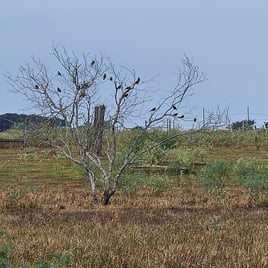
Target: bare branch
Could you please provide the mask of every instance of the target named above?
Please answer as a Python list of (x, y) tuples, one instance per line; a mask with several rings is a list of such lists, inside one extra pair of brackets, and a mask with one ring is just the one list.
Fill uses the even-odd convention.
[(164, 119), (168, 117), (176, 117), (181, 116), (177, 112), (181, 105), (184, 101), (186, 97), (190, 96), (192, 94), (192, 90), (194, 86), (205, 81), (206, 77), (204, 73), (199, 72), (198, 66), (194, 65), (192, 61), (185, 55), (181, 62), (183, 66), (182, 70), (179, 69), (178, 76), (178, 81), (174, 89), (157, 105), (150, 110), (150, 114), (149, 118), (145, 121), (145, 128), (149, 128), (160, 122)]

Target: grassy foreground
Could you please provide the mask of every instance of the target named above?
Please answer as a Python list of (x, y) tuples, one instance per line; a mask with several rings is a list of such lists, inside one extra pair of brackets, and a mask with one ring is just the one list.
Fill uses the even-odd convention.
[[(186, 183), (183, 179), (175, 180), (173, 187), (160, 194), (147, 190), (137, 192), (135, 197), (118, 194), (109, 207), (99, 207), (89, 208), (89, 192), (83, 185), (66, 183), (62, 185), (46, 185), (38, 192), (33, 192), (28, 188), (11, 186), (4, 189), (1, 193), (1, 212), (0, 221), (1, 225), (0, 236), (1, 245), (0, 252), (15, 263), (36, 265), (35, 267), (267, 267), (268, 255), (268, 215), (267, 208), (249, 208), (244, 205), (245, 200), (241, 200), (238, 195), (233, 196), (233, 201), (236, 205), (217, 204), (199, 188), (197, 182)], [(18, 203), (13, 204), (7, 203), (10, 193), (14, 193), (15, 189), (21, 191)], [(51, 266), (37, 266), (38, 261), (50, 263)], [(243, 193), (236, 189), (239, 194), (243, 197)]]
[[(30, 149), (24, 150), (11, 148), (0, 150), (0, 180), (1, 184), (0, 201), (0, 267), (268, 267), (268, 206), (251, 206), (247, 190), (235, 181), (230, 180), (225, 189), (229, 194), (221, 198), (216, 198), (203, 189), (199, 176), (179, 175), (172, 176), (160, 175), (143, 176), (144, 174), (137, 175), (143, 180), (151, 181), (141, 187), (128, 189), (122, 185), (109, 206), (91, 205), (90, 198), (90, 189), (84, 180), (82, 171), (49, 149)], [(244, 154), (251, 155), (260, 152), (259, 148), (247, 146), (244, 153), (244, 147), (235, 149), (235, 154), (226, 147), (218, 147), (208, 155), (208, 159), (228, 154), (234, 158)], [(264, 150), (261, 154), (263, 162), (267, 155)]]

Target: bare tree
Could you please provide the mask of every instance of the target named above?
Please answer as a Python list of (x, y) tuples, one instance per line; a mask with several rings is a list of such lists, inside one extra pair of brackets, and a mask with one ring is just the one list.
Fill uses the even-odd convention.
[[(203, 82), (206, 78), (204, 74), (199, 72), (198, 67), (185, 55), (182, 61), (182, 68), (178, 74), (178, 82), (174, 89), (167, 93), (166, 97), (159, 101), (143, 115), (146, 119), (143, 127), (136, 130), (125, 151), (119, 155), (118, 148), (119, 127), (126, 130), (129, 125), (135, 126), (135, 120), (141, 116), (142, 107), (146, 107), (145, 103), (149, 98), (148, 92), (145, 87), (146, 82), (136, 75), (136, 72), (123, 67), (117, 68), (109, 58), (103, 56), (91, 58), (88, 54), (79, 57), (74, 53), (68, 53), (65, 48), (52, 47), (52, 54), (56, 59), (60, 67), (51, 74), (46, 66), (38, 59), (32, 58), (31, 64), (20, 67), (17, 75), (6, 75), (10, 84), (17, 92), (22, 93), (43, 115), (64, 119), (65, 127), (55, 131), (55, 125), (50, 135), (46, 135), (45, 142), (57, 147), (65, 156), (81, 166), (86, 170), (91, 186), (93, 200), (97, 200), (96, 178), (97, 174), (102, 178), (103, 186), (102, 204), (107, 205), (117, 189), (119, 180), (127, 166), (134, 162), (147, 149), (139, 145), (141, 138), (153, 127), (158, 125), (167, 118), (182, 118), (178, 111), (185, 98), (191, 94), (191, 89), (197, 84)], [(96, 152), (94, 147), (96, 134), (94, 134), (94, 112), (95, 106), (104, 104), (106, 110), (102, 154)], [(46, 132), (51, 128), (46, 127)]]
[[(230, 128), (231, 124), (231, 119), (229, 115), (229, 106), (225, 107), (224, 108), (222, 111), (218, 105), (216, 111), (207, 111), (203, 110), (203, 123), (201, 128), (209, 130), (209, 129), (216, 130), (222, 129), (226, 129)], [(206, 113), (206, 117), (205, 115)]]

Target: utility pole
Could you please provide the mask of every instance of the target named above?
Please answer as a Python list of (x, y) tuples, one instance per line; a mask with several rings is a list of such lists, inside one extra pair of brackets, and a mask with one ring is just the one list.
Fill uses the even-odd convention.
[(249, 110), (249, 106), (247, 106), (247, 116), (248, 126), (249, 124), (250, 119)]

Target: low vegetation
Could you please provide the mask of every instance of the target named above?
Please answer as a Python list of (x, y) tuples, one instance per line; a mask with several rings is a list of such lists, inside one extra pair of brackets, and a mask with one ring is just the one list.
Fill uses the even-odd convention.
[[(149, 155), (141, 155), (138, 163), (128, 168), (123, 174), (118, 187), (118, 192), (109, 206), (91, 203), (90, 188), (84, 172), (81, 168), (50, 147), (0, 148), (0, 267), (268, 267), (268, 234), (267, 230), (268, 216), (268, 191), (267, 132), (262, 130), (229, 132), (221, 131), (179, 135), (167, 144), (153, 149)], [(155, 131), (145, 142), (164, 141), (166, 136), (161, 131)], [(128, 141), (130, 133), (121, 133), (119, 151), (124, 149), (124, 141)]]

